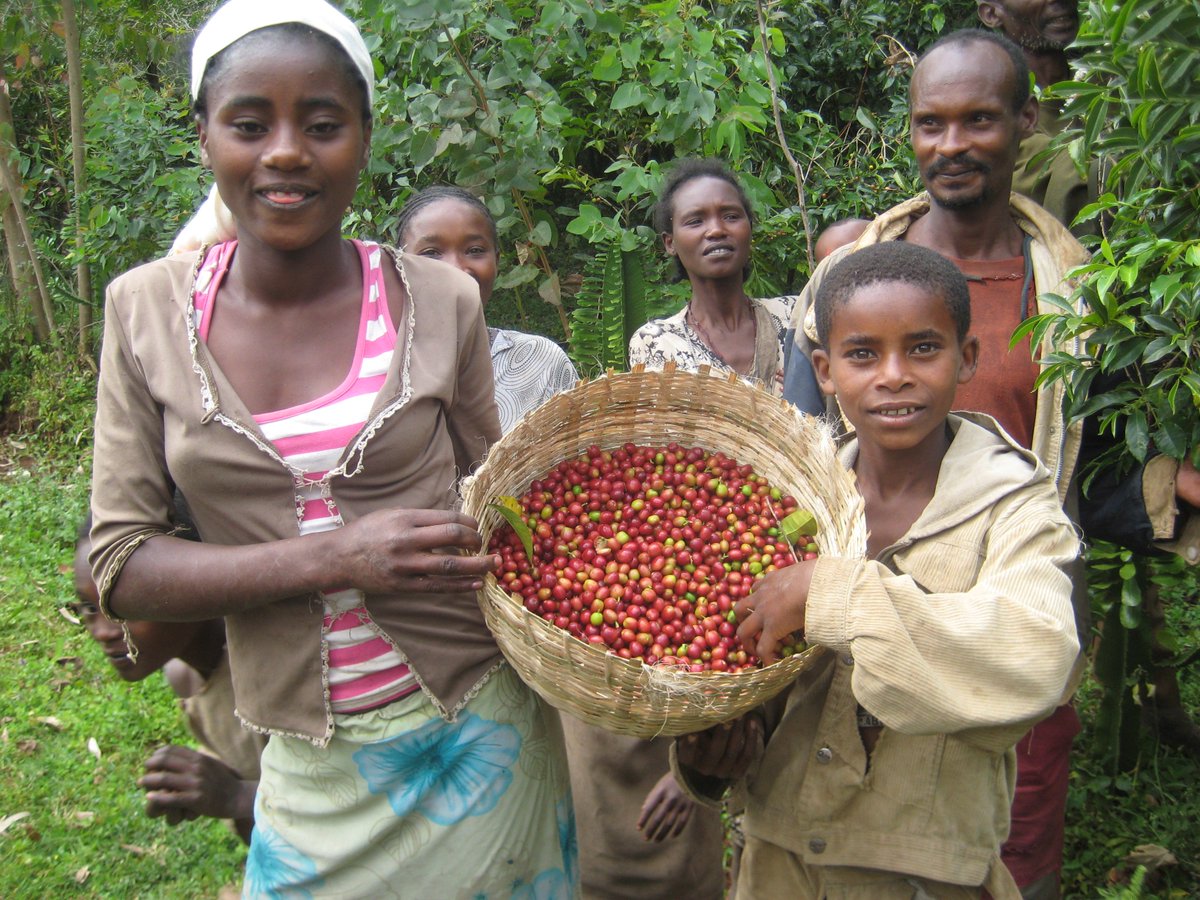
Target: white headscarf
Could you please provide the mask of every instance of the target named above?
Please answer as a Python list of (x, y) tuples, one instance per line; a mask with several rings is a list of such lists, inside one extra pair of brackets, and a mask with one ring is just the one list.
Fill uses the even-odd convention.
[[(374, 69), (368, 50), (358, 29), (352, 21), (324, 0), (228, 0), (210, 18), (196, 37), (192, 52), (191, 91), (193, 100), (197, 98), (207, 66), (212, 57), (244, 36), (262, 28), (287, 23), (301, 23), (330, 36), (343, 48), (363, 78), (368, 92), (368, 105), (374, 102)], [(177, 235), (170, 250), (171, 255), (197, 249), (206, 244), (231, 239), (236, 236), (236, 225), (214, 184), (207, 198)]]
[(335, 39), (351, 59), (366, 84), (369, 104), (374, 101), (374, 71), (369, 52), (356, 25), (342, 13), (324, 0), (229, 0), (214, 12), (195, 39), (192, 52), (191, 91), (193, 100), (197, 98), (207, 65), (213, 56), (251, 32), (270, 26), (291, 23), (304, 24)]

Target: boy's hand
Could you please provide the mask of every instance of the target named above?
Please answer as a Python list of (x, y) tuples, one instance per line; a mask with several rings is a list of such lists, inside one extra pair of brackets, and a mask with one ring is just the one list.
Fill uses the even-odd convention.
[(742, 777), (761, 753), (764, 746), (762, 721), (756, 716), (748, 715), (733, 721), (714, 726), (704, 731), (676, 738), (676, 752), (679, 765), (706, 777), (724, 780), (735, 780)]
[(734, 610), (740, 623), (737, 635), (748, 651), (761, 659), (764, 665), (769, 665), (778, 659), (778, 651), (784, 639), (794, 632), (803, 632), (808, 592), (816, 560), (807, 560), (767, 574), (754, 588), (749, 596), (738, 602)]
[(667, 771), (647, 795), (642, 805), (637, 825), (647, 841), (661, 842), (667, 839), (680, 835), (690, 819), (694, 808), (694, 803), (681, 789), (671, 773)]
[(146, 812), (151, 817), (165, 816), (170, 825), (204, 816), (218, 818), (247, 818), (252, 816), (253, 791), (249, 793), (251, 808), (246, 810), (243, 794), (243, 782), (235, 772), (220, 760), (189, 748), (173, 745), (157, 749), (145, 762), (145, 773), (137, 782), (146, 792)]

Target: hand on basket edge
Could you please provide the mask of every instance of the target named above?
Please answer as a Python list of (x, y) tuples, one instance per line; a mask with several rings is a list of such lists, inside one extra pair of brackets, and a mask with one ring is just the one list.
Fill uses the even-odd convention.
[(778, 652), (786, 637), (794, 633), (804, 633), (809, 588), (816, 560), (805, 560), (783, 569), (769, 573), (758, 582), (750, 594), (735, 605), (735, 612), (739, 625), (737, 634), (747, 651), (761, 659), (764, 667), (778, 661)]
[(501, 561), (498, 555), (479, 552), (483, 549), (476, 520), (464, 514), (451, 511), (395, 508), (375, 511), (331, 533), (342, 549), (338, 556), (341, 565), (337, 576), (341, 586), (353, 586), (367, 593), (417, 591), (443, 593), (481, 589), (486, 573), (497, 571)]

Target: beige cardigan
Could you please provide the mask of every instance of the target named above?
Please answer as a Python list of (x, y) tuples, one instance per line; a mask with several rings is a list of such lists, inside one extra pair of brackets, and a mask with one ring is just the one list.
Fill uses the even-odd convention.
[[(297, 536), (297, 500), (291, 475), (199, 339), (192, 323), (192, 290), (202, 251), (154, 261), (117, 278), (109, 288), (97, 408), (93, 493), (92, 565), (106, 615), (111, 590), (126, 560), (146, 538), (169, 533), (173, 489), (183, 492), (203, 542), (236, 546)], [(347, 447), (331, 480), (331, 491), (346, 522), (387, 507), (447, 509), (456, 502), (456, 479), (476, 464), (499, 433), (487, 336), (477, 289), (468, 276), (443, 263), (406, 255), (395, 260), (412, 298), (398, 327), (397, 353), (365, 426)], [(322, 635), (323, 605), (316, 594), (293, 597), (227, 617), (227, 637), (238, 715), (255, 730), (298, 736), (322, 745), (333, 734)], [(367, 596), (367, 606), (384, 635), (408, 658), (424, 691), (443, 715), (452, 719), (502, 659), (471, 594), (415, 594)]]

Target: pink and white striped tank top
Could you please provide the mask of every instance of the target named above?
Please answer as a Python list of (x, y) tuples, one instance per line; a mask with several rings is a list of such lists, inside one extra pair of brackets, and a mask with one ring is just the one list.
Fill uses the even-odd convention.
[[(293, 474), (297, 503), (299, 532), (303, 535), (332, 530), (344, 524), (330, 489), (330, 478), (341, 454), (366, 422), (375, 399), (384, 382), (396, 345), (396, 331), (390, 317), (381, 265), (383, 253), (377, 244), (353, 241), (363, 265), (363, 302), (354, 360), (344, 382), (328, 394), (292, 408), (254, 415), (254, 419)], [(402, 656), (370, 618), (361, 592), (353, 588), (322, 594), (325, 607), (323, 634), (327, 649), (331, 708), (336, 713), (354, 713), (379, 707), (414, 692), (419, 686)], [(194, 298), (194, 322), (201, 340), (206, 342), (217, 291), (236, 249), (236, 240), (214, 246), (207, 255), (197, 277)]]

